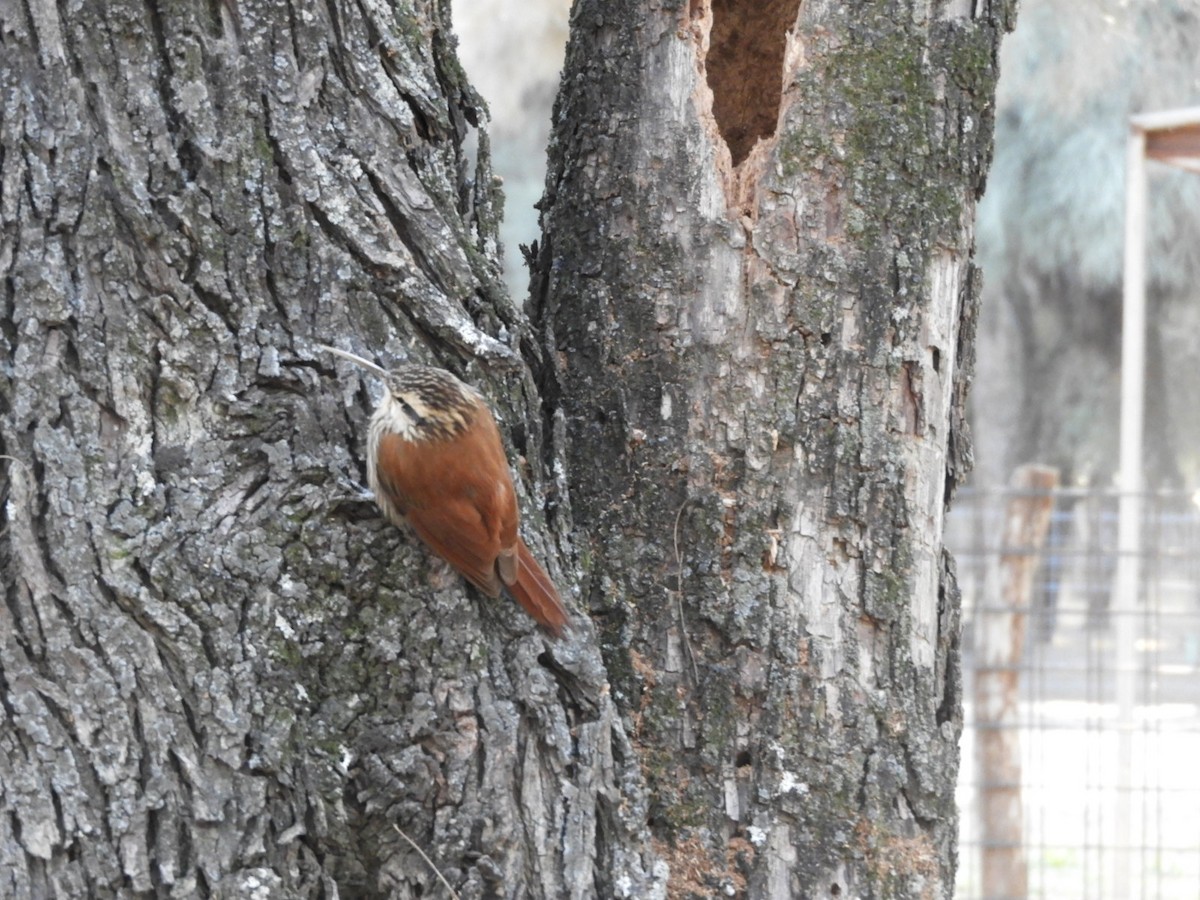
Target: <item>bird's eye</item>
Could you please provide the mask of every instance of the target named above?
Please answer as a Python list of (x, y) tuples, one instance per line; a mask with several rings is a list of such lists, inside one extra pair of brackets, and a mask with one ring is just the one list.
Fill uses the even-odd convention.
[(397, 402), (401, 405), (405, 412), (415, 424), (420, 425), (424, 423), (424, 417), (419, 414), (413, 406), (406, 398), (400, 395), (394, 395)]

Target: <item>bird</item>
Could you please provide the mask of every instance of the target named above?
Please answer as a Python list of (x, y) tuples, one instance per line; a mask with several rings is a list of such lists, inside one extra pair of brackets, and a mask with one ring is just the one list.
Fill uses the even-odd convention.
[(380, 512), (396, 526), (409, 525), (426, 546), (493, 600), (506, 590), (534, 620), (555, 638), (561, 638), (569, 619), (555, 585), (519, 535), (519, 512), (507, 458), (495, 419), (481, 393), (445, 369), (406, 363), (389, 370), (345, 350), (319, 343), (319, 347), (379, 376), (385, 384), (383, 396), (373, 413), (368, 428), (368, 483)]

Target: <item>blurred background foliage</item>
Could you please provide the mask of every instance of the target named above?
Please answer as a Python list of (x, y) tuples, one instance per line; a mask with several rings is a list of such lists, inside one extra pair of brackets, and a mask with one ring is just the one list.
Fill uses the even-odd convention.
[(557, 92), (566, 46), (570, 0), (459, 0), (453, 5), (454, 26), (459, 39), (460, 57), (474, 85), (487, 101), (491, 115), (490, 130), (494, 172), (502, 179), (506, 199), (504, 220), (500, 228), (504, 251), (505, 278), (514, 297), (522, 297), (528, 292), (528, 276), (519, 247), (534, 242), (539, 236), (536, 204), (542, 195), (553, 102)]
[[(1108, 486), (1117, 469), (1126, 138), (1131, 114), (1200, 104), (1200, 0), (1024, 0), (1015, 30), (1003, 47), (994, 163), (977, 222), (978, 257), (985, 277), (976, 380), (970, 400), (977, 460), (974, 483), (985, 486), (1005, 483), (1014, 467), (1030, 461), (1059, 467), (1065, 484)], [(1200, 488), (1200, 175), (1150, 163), (1147, 261), (1149, 317), (1148, 338), (1146, 475), (1148, 487)]]

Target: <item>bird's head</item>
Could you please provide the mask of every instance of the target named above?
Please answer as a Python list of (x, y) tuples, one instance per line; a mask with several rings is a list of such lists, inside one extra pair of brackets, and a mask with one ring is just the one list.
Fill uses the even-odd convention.
[(417, 364), (403, 364), (390, 371), (354, 354), (326, 345), (318, 346), (376, 374), (384, 381), (385, 391), (373, 417), (386, 429), (396, 433), (406, 440), (449, 440), (462, 433), (473, 421), (483, 400), (477, 391), (446, 370)]

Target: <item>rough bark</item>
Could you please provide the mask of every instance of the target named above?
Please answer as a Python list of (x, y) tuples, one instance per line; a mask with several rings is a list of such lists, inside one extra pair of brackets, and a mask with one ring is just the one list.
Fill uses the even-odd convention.
[(372, 356), (437, 362), (479, 385), (495, 401), (519, 467), (526, 535), (570, 596), (565, 520), (542, 500), (565, 487), (549, 467), (542, 404), (521, 354), (537, 354), (525, 317), (498, 286), (496, 204), (479, 104), (455, 63), (445, 4), (341, 1), (0, 2), (0, 218), (5, 382), (0, 387), (0, 451), (4, 456), (0, 626), (0, 894), (13, 898), (153, 895), (231, 897), (435, 896), (444, 889), (404, 834), (421, 847), (462, 896), (653, 896), (639, 771), (609, 697), (599, 655), (584, 623), (568, 643), (550, 645), (512, 605), (488, 605), (359, 496), (370, 391), (355, 373), (313, 353), (312, 340), (336, 342)]
[[(651, 824), (677, 896), (822, 897), (949, 897), (954, 883), (956, 816), (953, 796), (961, 725), (957, 590), (941, 541), (944, 506), (970, 457), (962, 421), (980, 279), (972, 263), (972, 218), (990, 156), (997, 48), (1014, 15), (1014, 3), (828, 2), (741, 4), (579, 0), (558, 105), (533, 291), (552, 369), (544, 377), (548, 397), (565, 413), (568, 468), (590, 612), (600, 625), (609, 673), (651, 788)], [(780, 54), (738, 35), (785, 32)]]

